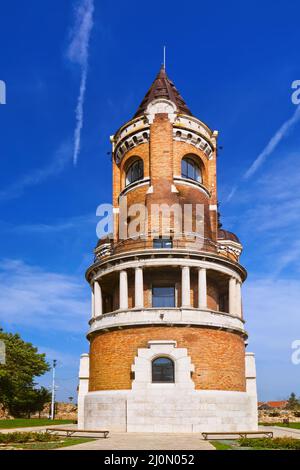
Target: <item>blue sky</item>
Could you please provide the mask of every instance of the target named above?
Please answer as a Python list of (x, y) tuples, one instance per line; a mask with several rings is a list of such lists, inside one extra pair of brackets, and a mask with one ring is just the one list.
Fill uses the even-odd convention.
[[(299, 45), (300, 41), (299, 19), (300, 3), (295, 1), (214, 2), (191, 1), (187, 4), (154, 1), (146, 5), (136, 1), (124, 2), (95, 1), (94, 25), (89, 44), (89, 64), (85, 95), (81, 148), (77, 164), (73, 165), (73, 140), (76, 108), (83, 64), (70, 59), (69, 51), (76, 2), (72, 0), (29, 0), (25, 2), (0, 0), (0, 77), (7, 85), (7, 105), (0, 105), (0, 260), (0, 321), (6, 330), (16, 331), (47, 353), (49, 359), (58, 358), (58, 399), (75, 396), (79, 355), (89, 349), (85, 334), (90, 313), (90, 293), (84, 279), (84, 271), (92, 260), (92, 251), (96, 241), (96, 207), (102, 202), (111, 202), (110, 137), (122, 123), (131, 118), (161, 65), (163, 44), (167, 44), (167, 71), (195, 115), (220, 133), (219, 143), (222, 147), (218, 161), (218, 181), (223, 225), (239, 235), (245, 246), (242, 262), (250, 274), (244, 288), (244, 306), (249, 334), (249, 350), (256, 352), (259, 399), (281, 399), (293, 391), (300, 395), (300, 367), (291, 363), (291, 342), (300, 338), (300, 259), (300, 201), (300, 121), (294, 124), (254, 174), (246, 180), (243, 176), (279, 129), (297, 110), (291, 100), (293, 80), (300, 79)], [(48, 373), (40, 382), (49, 386), (50, 378)], [(238, 190), (229, 198), (236, 185)]]

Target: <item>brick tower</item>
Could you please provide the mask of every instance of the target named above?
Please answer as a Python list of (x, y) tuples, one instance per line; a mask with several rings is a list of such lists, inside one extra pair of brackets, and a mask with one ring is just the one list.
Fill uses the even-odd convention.
[(218, 134), (193, 115), (162, 67), (133, 118), (120, 128), (111, 139), (113, 158), (113, 235), (101, 238), (95, 250), (95, 263), (87, 270), (86, 277), (92, 289), (92, 316), (88, 333), (90, 353), (81, 356), (79, 394), (79, 426), (89, 429), (106, 428), (114, 431), (185, 432), (251, 430), (257, 429), (257, 407), (255, 361), (253, 353), (245, 353), (246, 334), (242, 310), (241, 286), (246, 277), (246, 271), (238, 262), (243, 247), (236, 235), (220, 228), (218, 220), (218, 206), (216, 172)]

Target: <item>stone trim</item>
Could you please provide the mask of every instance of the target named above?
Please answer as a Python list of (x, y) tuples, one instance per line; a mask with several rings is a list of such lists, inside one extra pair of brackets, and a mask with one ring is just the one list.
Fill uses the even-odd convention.
[[(182, 267), (187, 266), (193, 268), (203, 268), (214, 271), (220, 272), (234, 278), (241, 283), (243, 280), (241, 276), (233, 269), (219, 264), (201, 259), (180, 258), (176, 257), (172, 258), (168, 257), (146, 258), (142, 255), (137, 257), (137, 253), (131, 253), (133, 260), (127, 260), (122, 253), (119, 264), (112, 265), (112, 259), (110, 258), (107, 263), (107, 267), (99, 268), (92, 278), (88, 281), (92, 282), (99, 280), (104, 276), (111, 273), (129, 269), (134, 269), (137, 267), (141, 267), (145, 268), (150, 267), (158, 267), (162, 266), (169, 267)], [(167, 256), (171, 250), (164, 249), (164, 252)]]
[(88, 336), (96, 331), (107, 330), (114, 328), (123, 328), (130, 327), (156, 325), (169, 327), (174, 325), (186, 327), (190, 325), (202, 327), (209, 327), (234, 331), (243, 335), (247, 336), (244, 326), (244, 321), (236, 315), (207, 309), (185, 308), (168, 308), (164, 309), (150, 308), (143, 308), (137, 309), (119, 310), (99, 316), (90, 320), (90, 328), (88, 332)]
[(243, 250), (243, 248), (241, 244), (233, 241), (231, 240), (223, 240), (219, 239), (218, 242), (218, 252), (223, 253), (221, 252), (230, 253), (238, 257), (240, 257), (241, 254)]
[(154, 120), (156, 114), (160, 113), (167, 114), (168, 114), (168, 118), (172, 124), (175, 120), (177, 113), (177, 107), (175, 103), (165, 98), (157, 98), (150, 102), (147, 107), (145, 114), (150, 125), (151, 124), (152, 124)]
[[(217, 131), (212, 131), (206, 124), (194, 117), (180, 114), (177, 114), (175, 105), (167, 99), (158, 99), (149, 104), (155, 106), (156, 102), (168, 104), (172, 107), (172, 112), (168, 113), (170, 121), (174, 122), (173, 131), (174, 140), (187, 142), (203, 151), (209, 160), (214, 157), (214, 152), (216, 147)], [(144, 115), (129, 121), (118, 130), (114, 136), (110, 136), (113, 147), (113, 153), (118, 165), (127, 151), (142, 143), (148, 142), (149, 138), (149, 131), (150, 125), (153, 119), (153, 113), (150, 108), (150, 113)], [(179, 137), (178, 132), (181, 133)]]
[[(185, 389), (188, 391), (195, 389), (195, 385), (191, 377), (191, 373), (194, 372), (195, 368), (188, 353), (186, 348), (177, 348), (176, 341), (169, 340), (151, 341), (148, 341), (148, 348), (139, 348), (133, 364), (130, 368), (135, 375), (132, 385), (132, 390), (141, 390), (161, 389), (162, 393), (167, 389), (174, 388), (174, 393), (179, 387), (181, 391)], [(155, 358), (162, 356), (168, 357), (174, 361), (174, 373), (175, 383), (152, 383), (152, 362)]]
[[(111, 267), (129, 260), (134, 260), (145, 261), (145, 266), (150, 257), (151, 259), (156, 260), (163, 255), (171, 262), (173, 260), (181, 261), (184, 257), (184, 260), (192, 262), (191, 267), (206, 267), (210, 269), (220, 270), (224, 273), (223, 268), (226, 269), (226, 273), (230, 272), (230, 276), (234, 272), (239, 278), (245, 281), (247, 273), (243, 266), (236, 262), (224, 258), (216, 254), (198, 251), (193, 251), (189, 249), (185, 250), (171, 248), (173, 249), (147, 249), (136, 251), (129, 251), (110, 256), (108, 259), (96, 261), (93, 265), (90, 266), (86, 272), (86, 280), (91, 283), (99, 276), (99, 272), (107, 265)], [(202, 266), (203, 262), (206, 264)]]
[(207, 139), (214, 139), (217, 137), (218, 133), (217, 131), (213, 131), (202, 121), (194, 116), (190, 116), (181, 114), (179, 114), (176, 120), (175, 125), (184, 127), (188, 129), (192, 130), (201, 134)]
[(184, 178), (180, 176), (173, 176), (174, 182), (185, 185), (196, 187), (202, 192), (209, 198), (211, 197), (211, 194), (206, 187), (202, 184), (198, 182), (191, 179)]
[(210, 142), (199, 132), (195, 132), (195, 131), (188, 128), (186, 130), (184, 127), (178, 126), (175, 122), (173, 129), (173, 137), (175, 141), (180, 141), (185, 142), (203, 151), (209, 160), (213, 159), (214, 153), (214, 148)]
[(125, 137), (117, 143), (114, 150), (114, 154), (117, 164), (119, 164), (126, 153), (133, 148), (141, 144), (148, 143), (150, 136), (149, 124), (142, 129), (135, 129), (132, 133)]
[(149, 177), (145, 177), (145, 178), (135, 181), (132, 183), (126, 186), (125, 187), (120, 193), (119, 196), (119, 198), (130, 192), (132, 190), (137, 188), (138, 187), (146, 185), (150, 185), (150, 179)]

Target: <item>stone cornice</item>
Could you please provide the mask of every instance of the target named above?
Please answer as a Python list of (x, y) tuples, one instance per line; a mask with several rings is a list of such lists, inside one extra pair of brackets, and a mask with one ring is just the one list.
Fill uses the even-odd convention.
[(90, 320), (90, 329), (88, 332), (88, 336), (98, 331), (107, 331), (111, 329), (115, 329), (144, 326), (181, 326), (185, 327), (190, 326), (208, 327), (227, 330), (236, 332), (247, 338), (247, 334), (244, 328), (244, 321), (238, 316), (223, 312), (215, 311), (207, 309), (185, 308), (148, 308), (121, 310), (101, 315)]
[(98, 277), (112, 271), (117, 271), (128, 268), (133, 268), (137, 266), (179, 266), (202, 267), (224, 273), (237, 278), (240, 282), (245, 280), (247, 276), (246, 270), (238, 263), (234, 262), (216, 254), (205, 252), (193, 252), (189, 250), (165, 249), (146, 249), (139, 251), (134, 251), (124, 252), (107, 257), (105, 260), (96, 262), (87, 269), (86, 274), (86, 279), (90, 284)]
[[(217, 131), (213, 131), (201, 121), (196, 118), (189, 116), (180, 114), (174, 115), (173, 132), (174, 141), (181, 141), (189, 143), (196, 148), (202, 150), (206, 155), (208, 159), (213, 158), (216, 147)], [(129, 121), (122, 126), (111, 139), (113, 146), (113, 154), (118, 165), (122, 159), (124, 154), (129, 150), (141, 144), (148, 142), (150, 133), (151, 115), (145, 115)]]

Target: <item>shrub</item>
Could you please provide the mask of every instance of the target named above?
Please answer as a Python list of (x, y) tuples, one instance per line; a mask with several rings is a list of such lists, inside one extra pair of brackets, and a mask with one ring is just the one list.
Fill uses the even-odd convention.
[(280, 438), (243, 438), (238, 441), (241, 447), (250, 447), (270, 449), (283, 449), (296, 450), (300, 450), (300, 440), (292, 438), (286, 437)]
[(300, 411), (296, 411), (292, 414), (296, 417), (300, 417)]
[(22, 432), (14, 432), (12, 433), (8, 433), (4, 434), (0, 433), (0, 444), (20, 443), (37, 442), (47, 442), (56, 441), (60, 439), (59, 437), (55, 435), (51, 435), (47, 433)]

